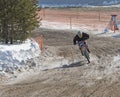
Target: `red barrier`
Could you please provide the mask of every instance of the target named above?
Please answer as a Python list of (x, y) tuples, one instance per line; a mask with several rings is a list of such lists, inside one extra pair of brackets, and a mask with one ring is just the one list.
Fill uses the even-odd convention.
[(44, 36), (40, 35), (40, 48), (42, 51), (43, 47), (43, 37)]

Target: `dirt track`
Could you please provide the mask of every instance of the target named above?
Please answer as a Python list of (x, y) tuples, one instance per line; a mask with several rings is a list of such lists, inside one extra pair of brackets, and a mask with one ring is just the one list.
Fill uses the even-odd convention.
[(118, 67), (115, 63), (111, 62), (113, 61), (113, 56), (120, 54), (120, 38), (106, 37), (99, 37), (96, 35), (90, 35), (90, 38), (88, 42), (90, 47), (92, 60), (90, 64), (86, 64), (86, 60), (82, 57), (81, 56), (77, 47), (72, 44), (72, 39), (75, 34), (71, 31), (51, 30), (39, 29), (35, 32), (37, 32), (36, 36), (43, 34), (44, 44), (43, 56), (46, 51), (46, 50), (53, 54), (53, 55), (62, 56), (66, 59), (74, 59), (79, 58), (79, 61), (71, 64), (69, 66), (65, 65), (64, 67), (42, 71), (34, 75), (32, 75), (22, 80), (9, 85), (1, 85), (0, 88), (0, 97), (120, 97), (120, 92), (119, 94), (120, 86), (120, 81), (119, 83), (120, 77), (120, 68), (118, 63)]

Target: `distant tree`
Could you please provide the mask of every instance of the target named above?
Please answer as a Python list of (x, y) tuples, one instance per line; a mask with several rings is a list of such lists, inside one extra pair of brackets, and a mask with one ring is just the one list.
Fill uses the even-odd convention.
[(40, 25), (39, 24), (37, 17), (37, 5), (38, 1), (36, 0), (0, 0), (0, 41), (5, 42), (6, 44), (10, 42), (12, 45), (14, 41), (16, 42), (18, 40), (23, 41), (28, 38), (31, 34), (31, 31)]

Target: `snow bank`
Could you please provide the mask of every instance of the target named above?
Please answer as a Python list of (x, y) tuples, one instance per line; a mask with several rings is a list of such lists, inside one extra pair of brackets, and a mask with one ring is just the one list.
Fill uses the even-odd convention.
[(36, 57), (38, 57), (40, 53), (39, 45), (33, 40), (28, 39), (28, 41), (27, 39), (24, 43), (20, 44), (6, 45), (0, 44), (0, 70), (3, 71), (3, 70), (6, 71), (8, 69), (12, 69), (12, 70), (19, 67), (23, 65), (26, 60)]
[[(72, 25), (72, 26), (71, 28), (70, 24), (58, 22), (51, 22), (44, 20), (41, 21), (42, 25), (39, 27), (42, 28), (54, 29), (61, 30), (71, 30), (69, 29), (76, 30), (82, 30), (89, 31), (87, 30), (92, 29), (94, 28), (88, 27), (84, 24), (80, 25)], [(61, 27), (61, 25), (62, 25), (62, 26)], [(99, 28), (99, 27), (98, 26), (98, 28)]]

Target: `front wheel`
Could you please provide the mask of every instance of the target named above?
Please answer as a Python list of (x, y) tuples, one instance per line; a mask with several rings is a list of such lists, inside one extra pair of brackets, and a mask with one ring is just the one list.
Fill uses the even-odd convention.
[(85, 58), (87, 59), (88, 63), (90, 63), (90, 59), (89, 52), (88, 53), (87, 49), (85, 49), (84, 54)]

